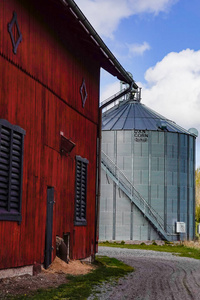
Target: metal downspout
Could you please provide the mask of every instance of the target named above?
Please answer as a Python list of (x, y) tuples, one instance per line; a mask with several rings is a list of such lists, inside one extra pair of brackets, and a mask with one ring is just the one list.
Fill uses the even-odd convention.
[[(98, 148), (99, 146), (98, 153), (98, 168), (97, 175), (98, 173), (97, 184), (97, 193), (96, 210), (95, 221), (96, 225), (95, 232), (95, 242), (97, 242), (99, 235), (99, 217), (100, 197), (101, 175), (101, 144), (102, 136), (101, 132), (102, 124), (102, 110), (108, 105), (130, 92), (133, 88), (138, 89), (137, 85), (128, 73), (122, 66), (116, 58), (108, 48), (95, 30), (81, 11), (77, 5), (73, 0), (60, 0), (63, 4), (69, 7), (72, 11), (72, 12), (80, 23), (85, 29), (85, 30), (100, 49), (102, 53), (115, 68), (118, 73), (122, 76), (124, 81), (129, 84), (129, 88), (120, 93), (116, 95), (105, 103), (99, 108), (99, 143)], [(95, 250), (97, 250), (97, 246)]]
[(98, 138), (97, 153), (97, 167), (96, 192), (96, 200), (95, 217), (95, 255), (98, 251), (98, 247), (99, 231), (99, 220), (100, 202), (101, 184), (101, 136), (102, 118), (102, 111), (99, 107), (99, 120), (98, 125), (99, 123), (98, 131), (98, 135), (97, 140)]
[[(108, 101), (99, 108), (99, 141), (98, 160), (98, 181), (97, 194), (96, 213), (95, 219), (96, 229), (95, 233), (96, 231), (95, 241), (97, 242), (99, 235), (99, 221), (100, 205), (101, 187), (101, 153), (102, 135), (102, 129), (101, 131), (102, 125), (102, 110), (108, 105), (112, 103), (123, 96), (131, 91), (133, 87), (134, 82), (131, 83), (133, 84), (130, 84), (129, 88), (124, 91), (116, 96), (114, 94), (113, 98)], [(96, 248), (97, 250), (97, 246), (96, 244)]]

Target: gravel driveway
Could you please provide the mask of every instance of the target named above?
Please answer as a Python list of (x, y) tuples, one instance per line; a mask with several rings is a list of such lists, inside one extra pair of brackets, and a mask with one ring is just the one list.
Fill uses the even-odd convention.
[(124, 278), (120, 279), (117, 284), (106, 284), (99, 289), (100, 294), (97, 294), (97, 298), (93, 296), (87, 298), (90, 300), (95, 299), (100, 299), (104, 300), (109, 299), (118, 299), (123, 300), (123, 299), (146, 300), (162, 300), (166, 299), (181, 300), (188, 300), (192, 299), (196, 300), (200, 300), (200, 260), (175, 256), (169, 253), (141, 250), (124, 249), (104, 247), (99, 247), (98, 255), (105, 255), (116, 258), (135, 268), (135, 271)]

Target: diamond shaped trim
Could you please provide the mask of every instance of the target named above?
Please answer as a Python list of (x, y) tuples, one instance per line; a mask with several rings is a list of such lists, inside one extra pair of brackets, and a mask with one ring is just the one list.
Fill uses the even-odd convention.
[[(11, 39), (13, 47), (13, 50), (14, 54), (17, 54), (17, 49), (19, 45), (19, 44), (22, 40), (22, 35), (20, 31), (17, 19), (17, 15), (15, 11), (13, 14), (13, 16), (12, 20), (9, 24), (8, 22), (8, 31), (10, 34)], [(16, 26), (16, 30), (15, 32), (15, 28)], [(13, 35), (13, 31), (14, 29), (14, 33)]]
[(84, 108), (86, 100), (87, 100), (87, 96), (88, 96), (86, 88), (85, 80), (84, 78), (81, 86), (80, 91), (82, 102), (82, 104), (83, 108)]

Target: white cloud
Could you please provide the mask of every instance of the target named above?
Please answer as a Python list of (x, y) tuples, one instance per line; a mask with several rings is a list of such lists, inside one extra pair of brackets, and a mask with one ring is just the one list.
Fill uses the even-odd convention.
[[(148, 69), (145, 74), (146, 83), (137, 83), (139, 87), (142, 87), (142, 103), (148, 106), (165, 117), (174, 121), (179, 125), (187, 129), (191, 127), (196, 127), (200, 132), (200, 119), (199, 115), (200, 111), (200, 51), (195, 51), (190, 49), (186, 49), (178, 53), (176, 52), (172, 52), (167, 55), (159, 62), (155, 66)], [(101, 99), (104, 100), (112, 96), (120, 90), (120, 84), (118, 80), (111, 84), (104, 84), (101, 93)], [(109, 78), (105, 79), (109, 82)]]
[(156, 15), (160, 12), (168, 12), (171, 6), (177, 2), (177, 0), (130, 0), (129, 2), (128, 0), (131, 9), (135, 12), (133, 13), (152, 13)]
[(127, 44), (127, 45), (129, 52), (129, 56), (130, 56), (141, 55), (139, 56), (143, 55), (144, 52), (148, 50), (150, 50), (151, 47), (150, 46), (147, 42), (143, 42), (143, 44), (136, 44), (138, 43), (131, 44)]
[(145, 13), (149, 13), (157, 15), (160, 12), (167, 12), (171, 6), (179, 0), (76, 0), (77, 4), (100, 35), (112, 38), (114, 32), (117, 28), (120, 22), (123, 18), (127, 18), (132, 15)]
[(145, 78), (147, 82), (143, 89), (142, 93), (144, 102), (153, 109), (155, 109), (166, 117), (170, 118), (186, 129), (190, 127), (200, 127), (200, 117), (199, 119), (200, 104), (200, 51), (196, 51), (188, 49), (177, 53), (173, 52), (164, 57), (162, 61), (158, 62), (153, 68), (150, 68), (146, 71)]
[(112, 35), (115, 30), (118, 26), (119, 23), (121, 19), (126, 17), (130, 15), (129, 14), (128, 8), (126, 4), (126, 1), (116, 0), (77, 0), (76, 2), (77, 4), (99, 34), (103, 36), (112, 38)]
[(120, 85), (119, 81), (115, 81), (115, 82), (104, 86), (104, 88), (101, 94), (101, 101), (104, 101), (111, 97), (120, 91)]
[[(142, 86), (142, 103), (169, 119), (186, 129), (194, 127), (198, 130), (200, 135), (200, 55), (200, 51), (195, 51), (190, 49), (186, 49), (178, 53), (176, 52), (172, 52), (167, 55), (153, 67), (148, 69), (145, 74), (146, 83), (137, 83), (139, 87)], [(115, 93), (119, 91), (120, 87), (119, 81), (111, 85), (105, 86), (102, 92), (102, 100), (103, 100), (111, 96)], [(200, 154), (200, 136), (197, 139), (197, 153)], [(197, 154), (197, 166), (200, 166), (200, 156)]]
[[(154, 67), (150, 68), (146, 71), (145, 78), (147, 82), (143, 87), (142, 92), (142, 102), (165, 117), (174, 121), (179, 125), (186, 129), (194, 127), (200, 132), (200, 119), (199, 115), (200, 111), (200, 50), (198, 51), (187, 49), (177, 53), (173, 52), (164, 57), (162, 61), (158, 62)], [(197, 140), (197, 152), (199, 153), (200, 149), (200, 136)], [(197, 165), (200, 165), (199, 155), (197, 157)]]

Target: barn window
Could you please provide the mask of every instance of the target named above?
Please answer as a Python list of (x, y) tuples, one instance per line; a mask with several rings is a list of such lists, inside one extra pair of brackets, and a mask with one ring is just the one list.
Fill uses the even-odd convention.
[(79, 156), (76, 156), (76, 183), (75, 202), (75, 225), (87, 225), (86, 216), (86, 207), (87, 189), (87, 168), (89, 161), (86, 159)]
[(22, 187), (23, 153), (23, 146), (25, 131), (18, 126), (10, 124), (7, 120), (0, 119), (0, 220), (16, 221), (21, 222), (21, 205)]

